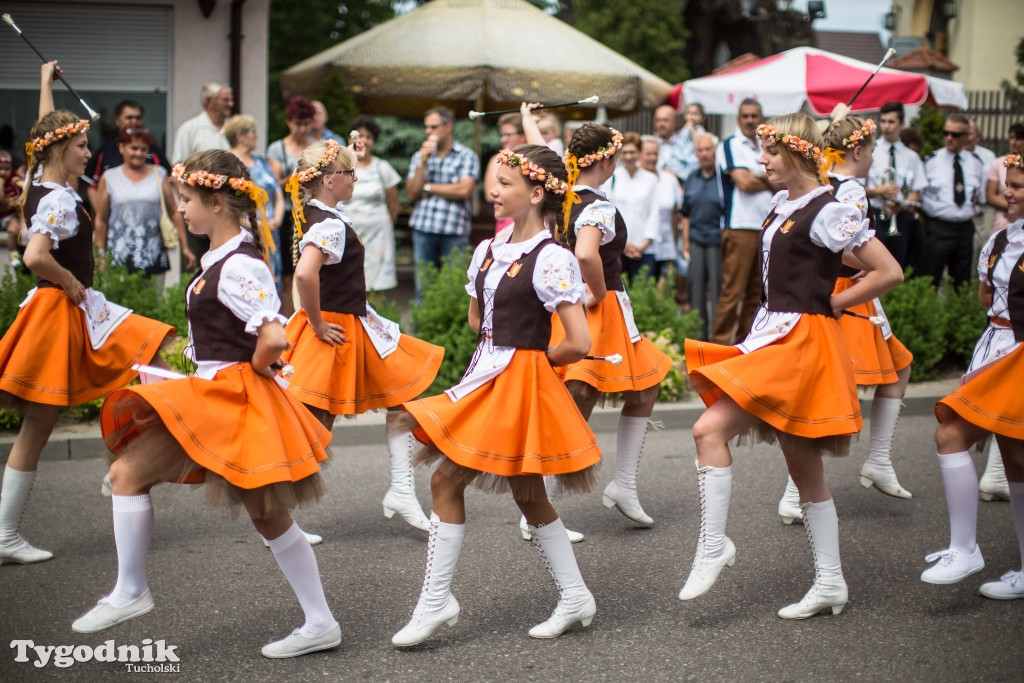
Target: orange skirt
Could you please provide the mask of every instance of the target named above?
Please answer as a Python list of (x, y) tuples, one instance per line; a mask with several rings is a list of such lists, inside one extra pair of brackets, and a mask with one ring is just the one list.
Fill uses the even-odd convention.
[(432, 456), (430, 447), (417, 455), (417, 462), (427, 462), (442, 458), (476, 475), (493, 475), (475, 483), (482, 488), (500, 490), (504, 480), (525, 475), (559, 475), (566, 490), (588, 491), (596, 478), (594, 469), (602, 457), (595, 436), (542, 351), (521, 349), (516, 351), (506, 369), (491, 381), (455, 402), (444, 394), (406, 403), (402, 406), (416, 422), (414, 433), (421, 442), (434, 447)]
[[(897, 373), (910, 365), (913, 359), (911, 352), (893, 335), (885, 339), (880, 328), (869, 321), (844, 314), (838, 321), (846, 337), (853, 361), (853, 372), (857, 386), (871, 386), (894, 383), (898, 381)], [(848, 310), (870, 317), (877, 315), (877, 309), (872, 301), (848, 308)], [(838, 278), (833, 294), (839, 293), (853, 286), (853, 281), (849, 278)]]
[(404, 334), (400, 336), (398, 347), (384, 359), (380, 357), (357, 316), (350, 314), (326, 312), (322, 314), (326, 322), (338, 324), (344, 328), (347, 342), (333, 347), (318, 338), (308, 320), (305, 311), (300, 309), (286, 326), (287, 339), (292, 348), (281, 357), (294, 368), (294, 373), (289, 379), (289, 388), (301, 402), (329, 412), (334, 415), (354, 415), (377, 409), (389, 408), (414, 399), (430, 386), (437, 374), (444, 355), (443, 348)]
[(125, 385), (139, 375), (131, 368), (135, 364), (147, 364), (155, 357), (166, 338), (174, 333), (174, 328), (161, 322), (132, 314), (119, 325), (99, 349), (94, 350), (89, 340), (84, 312), (70, 300), (61, 288), (39, 287), (25, 306), (18, 312), (14, 322), (0, 342), (0, 389), (26, 401), (57, 406), (75, 406), (100, 398)]
[(982, 371), (978, 372), (951, 394), (942, 399), (936, 404), (935, 413), (939, 422), (943, 422), (954, 412), (965, 420), (990, 432), (1018, 440), (1024, 440), (1024, 397), (1017, 382), (1024, 374), (1024, 344), (1006, 356), (992, 363)]
[[(635, 343), (631, 342), (619, 301), (613, 292), (609, 291), (606, 297), (596, 306), (587, 310), (587, 320), (591, 338), (590, 355), (603, 356), (618, 354), (624, 359), (619, 366), (603, 361), (583, 360), (556, 370), (565, 382), (573, 380), (585, 383), (604, 393), (639, 392), (657, 387), (671, 369), (671, 359), (663, 353), (647, 338), (642, 337)], [(552, 321), (552, 345), (559, 344), (566, 336), (559, 317), (555, 314)]]
[[(819, 439), (838, 436), (847, 437), (860, 431), (863, 426), (848, 347), (837, 320), (828, 316), (804, 314), (787, 335), (775, 342), (746, 354), (734, 347), (687, 339), (684, 344), (688, 374), (707, 407), (726, 394), (746, 411), (758, 417), (778, 432), (807, 439)], [(837, 450), (830, 446), (822, 450)]]
[(272, 380), (254, 371), (250, 363), (240, 363), (221, 370), (212, 381), (193, 377), (133, 386), (110, 394), (99, 415), (104, 439), (114, 458), (134, 457), (160, 481), (215, 484), (206, 496), (212, 504), (239, 504), (238, 491), (265, 488), (265, 509), (288, 509), (323, 495), (319, 463), (327, 460), (331, 435), (293, 395)]

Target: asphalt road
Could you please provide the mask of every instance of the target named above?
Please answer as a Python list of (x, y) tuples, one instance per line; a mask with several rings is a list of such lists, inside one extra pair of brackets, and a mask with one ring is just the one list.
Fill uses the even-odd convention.
[[(639, 478), (643, 505), (656, 521), (653, 529), (639, 529), (616, 512), (601, 508), (599, 492), (555, 502), (567, 525), (586, 534), (586, 541), (575, 546), (583, 575), (598, 601), (595, 623), (551, 641), (531, 640), (525, 632), (550, 614), (558, 595), (535, 549), (517, 535), (518, 514), (510, 498), (469, 492), (469, 529), (453, 585), (464, 611), (456, 627), (444, 627), (421, 647), (401, 653), (390, 646), (390, 636), (408, 621), (422, 581), (426, 534), (382, 515), (380, 502), (389, 480), (383, 443), (347, 446), (336, 438), (335, 457), (326, 474), (330, 494), (318, 507), (295, 514), (303, 527), (326, 536), (316, 552), (330, 605), (344, 632), (340, 648), (291, 660), (264, 660), (258, 648), (301, 624), (301, 610), (272, 559), (247, 521), (205, 507), (198, 492), (167, 487), (155, 490), (156, 524), (149, 560), (149, 578), (157, 608), (149, 614), (93, 636), (73, 633), (69, 624), (114, 585), (116, 565), (109, 501), (98, 494), (105, 463), (97, 459), (44, 461), (21, 531), (34, 543), (55, 552), (54, 560), (34, 566), (0, 566), (0, 680), (121, 680), (125, 676), (172, 676), (191, 681), (332, 681), (833, 680), (1022, 680), (1024, 602), (996, 602), (977, 595), (978, 586), (1021, 564), (1008, 503), (980, 503), (979, 540), (987, 565), (983, 572), (951, 587), (920, 583), (924, 554), (947, 546), (946, 509), (932, 443), (935, 419), (925, 414), (900, 419), (895, 459), (902, 484), (915, 494), (910, 502), (860, 488), (856, 474), (867, 448), (866, 435), (849, 458), (827, 462), (827, 475), (840, 515), (841, 552), (852, 601), (843, 613), (794, 622), (779, 620), (775, 610), (800, 598), (812, 582), (813, 566), (803, 528), (782, 526), (774, 511), (785, 482), (784, 462), (776, 448), (736, 448), (734, 486), (728, 533), (738, 548), (738, 559), (707, 595), (687, 604), (676, 599), (692, 561), (699, 524), (693, 440), (681, 413), (663, 414), (667, 429), (649, 435)], [(37, 645), (141, 644), (147, 638), (176, 646), (181, 671), (169, 674), (128, 673), (123, 664), (88, 661), (61, 668), (16, 662), (11, 641), (30, 638)], [(418, 473), (419, 498), (430, 507), (426, 472)], [(599, 441), (611, 460), (615, 434), (602, 430)], [(611, 461), (602, 471), (602, 483), (612, 477)]]

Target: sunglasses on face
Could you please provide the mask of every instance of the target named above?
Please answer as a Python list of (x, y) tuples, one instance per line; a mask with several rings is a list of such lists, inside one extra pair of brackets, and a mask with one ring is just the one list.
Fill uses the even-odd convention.
[(944, 130), (943, 133), (946, 137), (960, 138), (968, 134), (966, 131), (954, 131)]

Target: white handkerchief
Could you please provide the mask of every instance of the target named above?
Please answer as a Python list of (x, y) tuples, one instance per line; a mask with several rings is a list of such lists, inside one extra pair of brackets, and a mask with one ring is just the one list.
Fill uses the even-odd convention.
[(89, 339), (94, 350), (99, 349), (116, 327), (120, 324), (131, 314), (131, 310), (122, 306), (107, 301), (102, 293), (90, 288), (86, 292), (86, 299), (78, 305), (85, 313)]
[(362, 324), (380, 357), (385, 358), (397, 348), (400, 335), (399, 324), (379, 316), (371, 306), (367, 303), (367, 315), (359, 318)]
[(627, 329), (630, 335), (630, 342), (635, 343), (640, 340), (641, 335), (635, 323), (632, 304), (627, 292), (623, 291), (614, 291), (619, 301), (622, 312)]

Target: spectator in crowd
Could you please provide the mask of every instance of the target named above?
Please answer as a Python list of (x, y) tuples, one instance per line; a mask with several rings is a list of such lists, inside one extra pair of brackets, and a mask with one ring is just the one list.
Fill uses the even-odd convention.
[[(289, 133), (285, 138), (272, 142), (267, 149), (267, 160), (281, 188), (285, 186), (289, 179), (301, 154), (311, 143), (309, 132), (315, 112), (312, 100), (306, 97), (298, 96), (289, 99), (285, 108), (285, 112)], [(292, 215), (292, 199), (287, 191), (284, 195), (284, 216), (278, 232), (278, 249), (282, 255), (281, 276), (278, 283), (282, 304), (282, 313), (288, 317), (295, 311), (292, 293), (292, 282), (297, 255), (293, 250), (294, 222)]]
[(600, 188), (620, 212), (627, 228), (627, 241), (621, 258), (623, 275), (628, 283), (645, 267), (649, 277), (657, 277), (654, 251), (659, 239), (657, 200), (659, 180), (657, 176), (639, 167), (640, 135), (634, 132), (625, 132), (623, 136), (621, 148), (617, 156), (619, 161), (610, 179)]
[(976, 121), (973, 117), (969, 117), (969, 133), (965, 147), (966, 150), (974, 154), (982, 164), (982, 168), (987, 170), (991, 164), (996, 158), (996, 154), (991, 150), (980, 145), (981, 137), (979, 128)]
[(680, 184), (698, 167), (694, 150), (694, 135), (704, 131), (703, 125), (705, 117), (701, 105), (694, 103), (686, 106), (684, 111), (685, 123), (681, 129), (676, 130), (676, 109), (670, 105), (663, 105), (655, 109), (654, 118), (655, 133), (661, 143), (661, 151), (659, 157), (659, 167), (663, 167), (675, 174)]
[(970, 278), (973, 259), (974, 217), (982, 194), (984, 171), (977, 157), (965, 149), (969, 132), (969, 120), (961, 114), (952, 114), (947, 117), (944, 127), (944, 147), (934, 152), (925, 162), (925, 171), (929, 186), (922, 194), (926, 239), (917, 274), (932, 278), (937, 288), (942, 281), (944, 271), (947, 267), (955, 285), (967, 282)]
[(920, 155), (924, 145), (924, 140), (922, 135), (918, 129), (912, 126), (907, 126), (902, 129), (900, 133), (900, 141), (907, 147)]
[[(643, 136), (641, 140), (640, 163), (641, 169), (653, 174), (658, 178), (655, 209), (659, 228), (659, 236), (654, 248), (655, 265), (654, 274), (660, 283), (672, 273), (676, 261), (679, 211), (684, 196), (675, 175), (666, 169), (659, 169), (657, 165), (660, 148), (657, 138), (653, 136)], [(689, 306), (686, 288), (685, 274), (677, 273), (676, 290), (676, 302), (688, 311)]]
[(118, 156), (124, 160), (122, 164), (107, 169), (100, 178), (96, 192), (94, 242), (102, 255), (107, 255), (112, 263), (125, 266), (129, 272), (142, 272), (150, 276), (164, 273), (170, 269), (169, 257), (163, 239), (160, 224), (164, 206), (168, 207), (168, 213), (174, 222), (183, 248), (182, 257), (187, 270), (195, 266), (195, 258), (185, 243), (186, 231), (181, 214), (174, 210), (176, 200), (166, 172), (162, 167), (147, 163), (152, 137), (146, 128), (127, 128), (119, 134), (120, 147)]
[(756, 310), (760, 302), (761, 282), (758, 260), (761, 224), (769, 211), (774, 189), (765, 177), (764, 169), (759, 160), (761, 151), (756, 132), (764, 120), (761, 106), (756, 100), (747, 98), (740, 103), (738, 113), (738, 128), (734, 134), (720, 143), (715, 154), (724, 205), (724, 228), (721, 248), (723, 285), (715, 313), (712, 341), (721, 344), (739, 343), (748, 333)]
[(687, 178), (681, 213), (682, 240), (681, 252), (684, 259), (689, 259), (688, 279), (690, 306), (699, 312), (703, 323), (701, 339), (706, 340), (710, 338), (722, 285), (722, 240), (723, 206), (721, 191), (716, 172), (715, 155), (718, 140), (713, 134), (705, 133), (697, 135), (695, 148), (700, 167)]
[(398, 187), (402, 177), (388, 162), (372, 153), (381, 132), (380, 127), (372, 117), (361, 115), (353, 119), (350, 127), (359, 133), (364, 145), (364, 155), (357, 157), (358, 182), (354, 186), (353, 196), (345, 205), (346, 213), (353, 218), (353, 228), (362, 241), (365, 252), (364, 270), (367, 291), (379, 291), (391, 289), (397, 286), (394, 227), (399, 211)]
[(453, 139), (454, 117), (451, 111), (444, 107), (436, 107), (425, 112), (424, 125), (427, 138), (412, 156), (406, 184), (406, 192), (415, 205), (410, 221), (414, 246), (416, 302), (422, 301), (422, 268), (440, 266), (441, 259), (453, 250), (468, 247), (471, 227), (470, 200), (480, 174), (479, 159), (473, 151)]
[(538, 127), (547, 147), (560, 156), (564, 156), (565, 146), (561, 139), (562, 128), (559, 120), (555, 114), (549, 111), (542, 115), (538, 121)]
[[(203, 110), (195, 117), (184, 122), (178, 129), (175, 135), (171, 160), (175, 163), (182, 163), (195, 152), (210, 149), (230, 150), (230, 146), (222, 131), (224, 123), (231, 114), (234, 106), (233, 92), (231, 87), (219, 82), (213, 81), (202, 85), (200, 102)], [(187, 232), (187, 249), (198, 259), (209, 250), (209, 239)], [(183, 269), (185, 264), (183, 252)]]
[(328, 119), (328, 113), (324, 104), (317, 100), (312, 100), (312, 104), (314, 109), (314, 114), (311, 121), (308, 133), (311, 144), (322, 141), (326, 139), (331, 139), (336, 141), (343, 146), (348, 143), (341, 136), (326, 127)]
[[(255, 154), (258, 134), (256, 121), (253, 117), (245, 114), (239, 114), (229, 118), (225, 123), (223, 131), (231, 147), (231, 151), (246, 167), (253, 182), (267, 192), (268, 200), (264, 207), (270, 230), (276, 244), (280, 242), (279, 232), (284, 216), (284, 202), (282, 190), (266, 158)], [(271, 268), (276, 280), (280, 280), (281, 274), (282, 255), (280, 250), (270, 252)]]
[(969, 132), (965, 146), (965, 150), (975, 156), (981, 164), (983, 176), (981, 194), (977, 201), (979, 208), (974, 218), (975, 227), (974, 244), (975, 251), (980, 251), (986, 242), (989, 235), (988, 227), (991, 223), (988, 215), (987, 188), (987, 177), (988, 171), (996, 158), (996, 154), (991, 150), (980, 145), (981, 135), (976, 121), (973, 117), (969, 117)]
[[(994, 160), (987, 169), (986, 182), (986, 203), (994, 209), (993, 219), (990, 230), (990, 234), (1007, 227), (1008, 223), (1006, 214), (1007, 204), (1003, 195), (1006, 189), (1006, 167), (1003, 163), (1006, 157), (1005, 155)], [(1010, 149), (1013, 149), (1017, 142), (1024, 142), (1024, 123), (1019, 122), (1011, 125), (1008, 134)]]
[[(523, 128), (522, 115), (518, 113), (508, 113), (499, 118), (498, 125), (501, 150), (490, 159), (486, 166), (483, 181), (485, 201), (490, 203), (493, 211), (496, 207), (491, 191), (497, 180), (497, 170), (499, 163), (500, 152), (506, 149), (510, 150), (521, 144), (526, 144), (526, 138)], [(512, 224), (512, 219), (508, 217), (495, 218), (495, 229), (496, 233)]]
[(878, 226), (876, 235), (887, 247), (902, 268), (915, 265), (921, 252), (923, 241), (920, 224), (914, 211), (898, 200), (920, 202), (921, 192), (928, 184), (920, 157), (899, 139), (904, 129), (904, 108), (900, 102), (888, 102), (881, 108), (879, 116), (879, 127), (881, 134), (876, 141), (872, 164), (868, 174), (866, 192), (870, 205), (877, 214), (896, 216), (896, 235), (889, 235), (890, 221), (883, 221)]
[[(91, 206), (96, 207), (97, 186), (101, 177), (106, 170), (125, 163), (120, 151), (121, 143), (121, 133), (130, 128), (145, 129), (143, 118), (145, 111), (142, 105), (131, 99), (119, 102), (115, 108), (115, 123), (119, 134), (104, 144), (100, 148), (87, 164), (83, 179), (88, 186), (88, 196)], [(151, 142), (145, 163), (161, 166), (168, 175), (171, 169), (168, 157), (155, 142)]]

